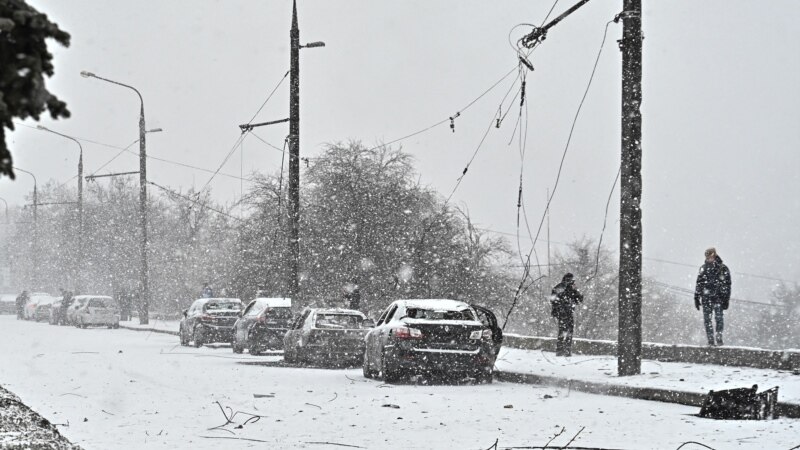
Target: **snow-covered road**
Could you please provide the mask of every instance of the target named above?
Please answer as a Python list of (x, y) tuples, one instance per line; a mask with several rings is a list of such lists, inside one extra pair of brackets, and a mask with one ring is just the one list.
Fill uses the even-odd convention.
[[(788, 419), (757, 422), (703, 420), (692, 416), (698, 408), (569, 392), (562, 389), (504, 383), (488, 385), (388, 385), (362, 378), (360, 369), (343, 370), (282, 367), (279, 357), (235, 356), (228, 347), (197, 349), (177, 346), (177, 337), (161, 334), (100, 328), (84, 330), (18, 321), (10, 316), (0, 316), (0, 384), (19, 395), (27, 404), (59, 426), (65, 437), (87, 449), (130, 448), (347, 448), (335, 444), (372, 449), (485, 449), (499, 439), (499, 447), (545, 445), (563, 426), (567, 429), (549, 445), (564, 445), (585, 426), (573, 444), (586, 447), (675, 449), (684, 441), (699, 441), (716, 448), (788, 449), (800, 443), (800, 422)], [(237, 413), (224, 429), (210, 429), (227, 422), (217, 403)], [(263, 416), (255, 421), (243, 412)]]

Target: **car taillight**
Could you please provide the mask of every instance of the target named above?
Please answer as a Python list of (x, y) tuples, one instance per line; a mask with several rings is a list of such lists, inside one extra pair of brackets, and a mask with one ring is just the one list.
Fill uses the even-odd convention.
[(393, 330), (393, 336), (398, 339), (419, 339), (423, 337), (421, 330), (413, 328), (405, 327), (400, 327)]
[(472, 331), (470, 335), (470, 339), (477, 340), (482, 338), (487, 340), (491, 339), (493, 334), (491, 329), (483, 329), (485, 330), (480, 330)]
[(212, 321), (214, 317), (208, 314), (204, 314), (202, 315), (201, 315), (197, 318), (201, 321)]

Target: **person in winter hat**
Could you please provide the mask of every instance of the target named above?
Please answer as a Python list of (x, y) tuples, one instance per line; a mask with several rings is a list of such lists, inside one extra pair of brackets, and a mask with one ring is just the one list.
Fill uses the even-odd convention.
[(583, 302), (583, 295), (574, 288), (574, 277), (572, 273), (568, 273), (563, 276), (562, 281), (553, 288), (550, 299), (552, 309), (551, 314), (557, 320), (558, 326), (558, 334), (556, 350), (557, 356), (571, 356), (571, 351), (572, 337), (574, 329), (574, 309), (577, 304)]
[[(711, 247), (705, 251), (705, 263), (700, 267), (697, 279), (694, 299), (696, 310), (702, 308), (704, 323), (709, 345), (723, 346), (723, 319), (724, 311), (728, 309), (731, 295), (731, 278), (729, 270), (717, 253), (715, 248)], [(716, 323), (716, 330), (712, 325), (712, 314)]]

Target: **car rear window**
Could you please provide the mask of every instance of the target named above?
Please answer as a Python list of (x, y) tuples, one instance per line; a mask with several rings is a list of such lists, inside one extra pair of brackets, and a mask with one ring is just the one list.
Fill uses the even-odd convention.
[(318, 314), (316, 317), (315, 326), (316, 328), (339, 329), (356, 329), (361, 328), (362, 320), (363, 320), (359, 315), (345, 314)]
[(242, 309), (241, 303), (237, 302), (208, 302), (205, 306), (205, 311), (220, 310), (238, 310)]
[(117, 306), (115, 301), (112, 299), (90, 299), (88, 307), (105, 308), (114, 308)]
[(406, 317), (414, 319), (441, 320), (476, 320), (474, 315), (471, 310), (465, 309), (460, 311), (442, 310), (437, 310), (418, 308), (409, 308), (406, 312)]
[(291, 308), (285, 307), (278, 307), (274, 308), (267, 308), (268, 310), (267, 315), (271, 318), (279, 319), (284, 320), (291, 320), (293, 317), (292, 313)]

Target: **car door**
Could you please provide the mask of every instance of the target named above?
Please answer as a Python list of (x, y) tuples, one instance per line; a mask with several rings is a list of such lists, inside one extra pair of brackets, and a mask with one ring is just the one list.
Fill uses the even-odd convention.
[(187, 314), (186, 321), (186, 325), (185, 330), (189, 336), (193, 336), (195, 324), (198, 308), (197, 301), (191, 305)]
[(370, 363), (376, 360), (380, 343), (380, 334), (382, 327), (385, 322), (386, 317), (389, 311), (395, 305), (391, 304), (390, 304), (381, 314), (374, 328), (370, 330), (365, 338), (365, 353)]
[(235, 336), (235, 340), (239, 343), (244, 343), (247, 339), (247, 331), (249, 327), (248, 318), (249, 314), (255, 309), (256, 301), (252, 300), (242, 312), (240, 318), (236, 321), (234, 330)]
[(303, 326), (311, 313), (311, 310), (306, 310), (297, 317), (290, 330), (288, 330), (284, 338), (284, 342), (285, 350), (290, 349), (296, 349), (298, 345), (303, 332)]
[(495, 356), (498, 354), (503, 341), (503, 332), (499, 325), (496, 317), (492, 311), (484, 307), (476, 305), (470, 305), (475, 311), (481, 323), (491, 329)]
[(378, 327), (377, 344), (375, 349), (376, 361), (378, 361), (379, 367), (383, 362), (382, 360), (385, 348), (389, 342), (391, 331), (394, 325), (392, 322), (394, 317), (396, 317), (398, 309), (400, 309), (398, 304), (392, 304), (387, 312), (382, 325)]

